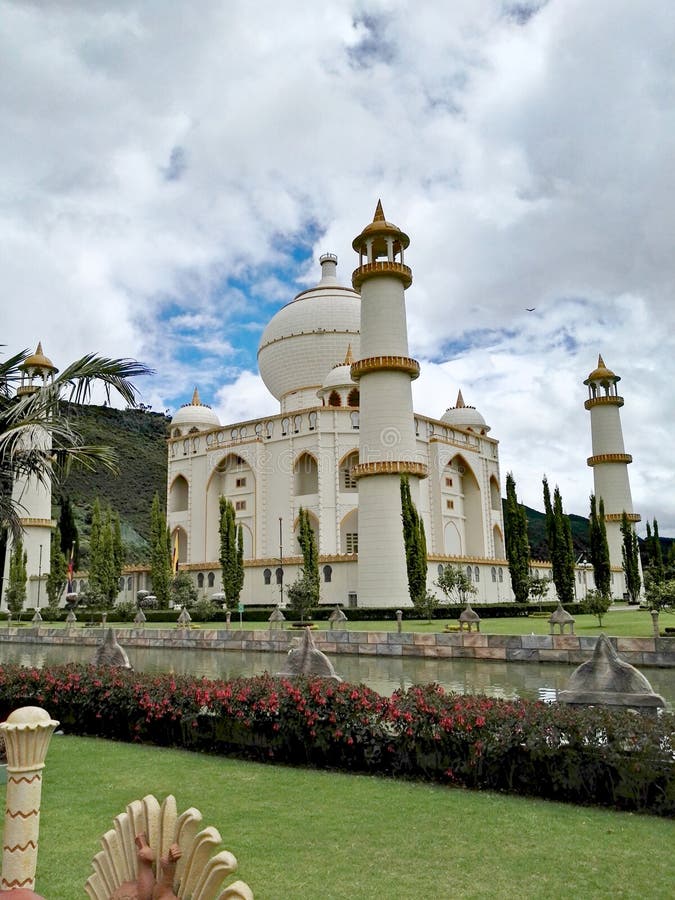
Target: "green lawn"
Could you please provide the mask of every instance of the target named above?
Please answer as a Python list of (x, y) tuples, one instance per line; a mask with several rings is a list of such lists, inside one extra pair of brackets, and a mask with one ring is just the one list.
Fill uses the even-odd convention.
[[(647, 610), (620, 608), (608, 612), (603, 618), (603, 627), (599, 626), (597, 616), (575, 614), (575, 634), (596, 636), (603, 632), (611, 636), (634, 637), (653, 637), (652, 618)], [(481, 631), (490, 634), (549, 634), (550, 628), (547, 618), (529, 617), (512, 617), (508, 618), (486, 618), (481, 621)], [(437, 619), (430, 623), (420, 620), (407, 620), (403, 622), (403, 631), (428, 632), (443, 631), (446, 623), (457, 624), (454, 620)], [(349, 621), (347, 627), (354, 631), (394, 631), (398, 628), (395, 620), (376, 621)], [(268, 622), (244, 622), (240, 625), (244, 629), (269, 630)], [(675, 626), (675, 615), (665, 612), (660, 617), (661, 631), (666, 626)], [(195, 627), (225, 629), (225, 622), (207, 623), (195, 623)], [(171, 623), (147, 623), (145, 628), (172, 628), (177, 626)], [(240, 628), (238, 617), (233, 617), (230, 629), (235, 630)], [(136, 627), (129, 623), (114, 623), (115, 628)], [(328, 629), (328, 622), (317, 622), (319, 629)], [(83, 613), (79, 622), (82, 626), (86, 620)], [(46, 627), (60, 627), (49, 623), (45, 623)], [(476, 605), (476, 609), (480, 616), (480, 606)]]
[(479, 898), (671, 898), (675, 875), (672, 821), (408, 782), (256, 764), (165, 749), (117, 744), (95, 739), (55, 736), (50, 746), (44, 780), (37, 890), (50, 900), (73, 900), (80, 895), (101, 836), (130, 800), (153, 792), (160, 800), (170, 792), (176, 795), (180, 811), (194, 804), (204, 813), (204, 822), (220, 829), (226, 847), (240, 859), (239, 876), (250, 884), (258, 900), (372, 898), (415, 900), (456, 897)]

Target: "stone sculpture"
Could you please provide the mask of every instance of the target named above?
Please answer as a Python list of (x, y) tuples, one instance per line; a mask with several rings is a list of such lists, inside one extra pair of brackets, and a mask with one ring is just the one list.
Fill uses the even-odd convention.
[(283, 627), (283, 624), (286, 620), (284, 615), (280, 608), (276, 607), (272, 612), (269, 617), (268, 621), (270, 624), (270, 629), (278, 629)]
[(561, 602), (559, 600), (558, 605), (549, 618), (550, 632), (553, 635), (556, 624), (559, 628), (559, 633), (564, 635), (564, 630), (566, 626), (569, 627), (569, 633), (574, 635), (574, 627), (575, 619), (562, 606)]
[(114, 818), (114, 827), (102, 837), (102, 849), (93, 860), (93, 871), (84, 888), (90, 900), (209, 900), (253, 900), (253, 894), (247, 884), (240, 880), (224, 887), (223, 881), (238, 868), (236, 858), (225, 849), (211, 855), (221, 842), (220, 833), (210, 826), (198, 831), (202, 816), (197, 809), (191, 808), (179, 815), (174, 797), (170, 795), (160, 804), (153, 795), (129, 803), (125, 812)]
[(572, 705), (590, 705), (621, 706), (639, 710), (652, 711), (665, 706), (664, 698), (655, 693), (646, 677), (631, 664), (621, 659), (606, 635), (601, 634), (596, 644), (592, 658), (578, 666), (572, 674), (565, 690), (559, 693), (558, 701)]
[(331, 679), (337, 682), (343, 681), (336, 673), (332, 664), (325, 654), (316, 648), (310, 628), (305, 628), (303, 636), (300, 641), (299, 645), (290, 650), (287, 657), (286, 670), (279, 673), (279, 675), (293, 677), (303, 675)]
[(177, 628), (188, 628), (192, 620), (190, 615), (187, 609), (184, 606), (181, 611), (177, 620)]
[(102, 667), (121, 668), (132, 669), (126, 652), (119, 644), (116, 639), (114, 629), (109, 628), (106, 633), (103, 641), (96, 649), (92, 662), (93, 666)]
[(332, 630), (342, 629), (346, 628), (347, 617), (338, 604), (334, 610), (330, 613), (329, 620), (330, 626)]
[(467, 632), (471, 632), (473, 626), (475, 626), (477, 632), (480, 632), (480, 617), (472, 608), (468, 602), (467, 603), (465, 608), (459, 616), (459, 630), (462, 631), (466, 628)]

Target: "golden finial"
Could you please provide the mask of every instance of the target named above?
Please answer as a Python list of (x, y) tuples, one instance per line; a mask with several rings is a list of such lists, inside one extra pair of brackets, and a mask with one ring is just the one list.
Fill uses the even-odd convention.
[(191, 405), (195, 406), (202, 405), (198, 391), (198, 388), (195, 386), (191, 403)]
[(601, 355), (602, 354), (599, 354), (598, 359), (598, 368), (607, 368)]
[(461, 388), (458, 393), (456, 404), (456, 408), (465, 408), (465, 403), (463, 399)]
[(348, 347), (344, 361), (343, 365), (350, 365), (354, 362), (352, 350), (351, 343), (349, 343)]
[(385, 221), (385, 218), (382, 206), (381, 199), (378, 199), (378, 201), (373, 221)]

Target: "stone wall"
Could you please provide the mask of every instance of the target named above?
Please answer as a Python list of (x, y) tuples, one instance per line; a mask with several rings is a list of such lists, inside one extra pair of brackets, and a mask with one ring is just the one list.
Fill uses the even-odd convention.
[[(442, 633), (327, 631), (317, 630), (312, 634), (317, 647), (329, 655), (352, 654), (373, 656), (437, 658), (464, 658), (541, 663), (550, 662), (578, 664), (591, 657), (597, 638), (573, 635), (493, 635), (482, 633)], [(118, 640), (125, 648), (138, 647), (277, 652), (287, 652), (299, 635), (298, 630), (222, 630), (199, 628), (142, 629), (125, 627), (117, 629)], [(42, 628), (0, 628), (0, 643), (32, 643), (66, 645), (72, 644), (96, 646), (102, 639), (102, 628)], [(638, 667), (675, 667), (675, 637), (649, 638), (612, 638), (609, 639), (624, 660)]]

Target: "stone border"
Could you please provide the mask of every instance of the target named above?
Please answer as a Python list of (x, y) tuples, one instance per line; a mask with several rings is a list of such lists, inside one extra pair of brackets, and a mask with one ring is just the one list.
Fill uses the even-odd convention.
[[(374, 656), (433, 658), (462, 658), (541, 663), (552, 662), (577, 665), (591, 657), (597, 638), (573, 635), (493, 635), (482, 633), (425, 633), (407, 632), (329, 631), (317, 630), (312, 633), (317, 648), (330, 655), (352, 654)], [(298, 631), (273, 629), (237, 630), (194, 628), (147, 629), (127, 627), (116, 629), (118, 639), (125, 648), (191, 649), (275, 652), (287, 652), (298, 637)], [(35, 644), (96, 646), (102, 641), (103, 629), (99, 627), (67, 629), (42, 627), (36, 628), (0, 628), (0, 644)], [(675, 636), (655, 638), (610, 637), (610, 641), (622, 659), (638, 667), (675, 668)]]

